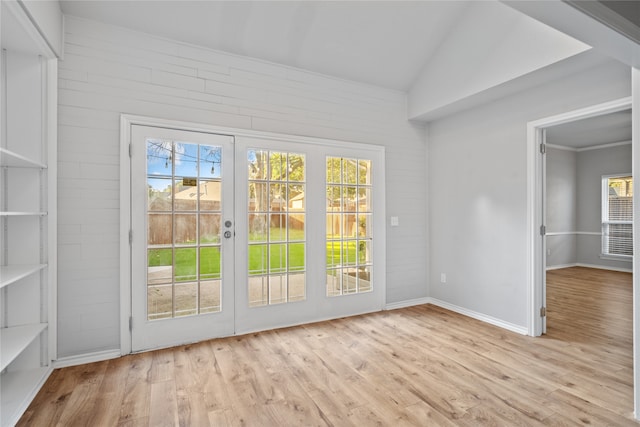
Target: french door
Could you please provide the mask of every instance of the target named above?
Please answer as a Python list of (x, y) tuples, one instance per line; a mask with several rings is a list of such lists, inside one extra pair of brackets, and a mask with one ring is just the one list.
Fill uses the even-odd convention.
[(384, 300), (384, 162), (380, 149), (365, 150), (271, 138), (180, 130), (169, 128), (131, 125), (131, 251), (132, 351), (164, 347), (212, 338), (379, 310)]
[(131, 174), (132, 272), (132, 350), (136, 351), (191, 342), (214, 336), (231, 335), (234, 331), (234, 310), (233, 287), (234, 264), (233, 161), (233, 137), (229, 136), (142, 126), (132, 126)]

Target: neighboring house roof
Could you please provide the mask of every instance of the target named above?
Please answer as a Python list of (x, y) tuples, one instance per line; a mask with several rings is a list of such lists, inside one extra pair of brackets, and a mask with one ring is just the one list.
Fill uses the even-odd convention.
[[(200, 201), (221, 201), (221, 183), (218, 181), (206, 181), (199, 184)], [(180, 191), (175, 194), (175, 199), (184, 200), (197, 200), (197, 193), (194, 187), (188, 187)]]

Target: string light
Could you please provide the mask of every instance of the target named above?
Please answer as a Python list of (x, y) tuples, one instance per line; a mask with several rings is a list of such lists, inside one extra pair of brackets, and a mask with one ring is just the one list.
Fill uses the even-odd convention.
[[(147, 153), (147, 158), (156, 158), (165, 160), (165, 168), (169, 169), (169, 164), (172, 160), (171, 148), (166, 148), (163, 144), (153, 143), (150, 142), (149, 144), (157, 149), (158, 153), (160, 150), (169, 152), (168, 156)], [(180, 161), (185, 162), (198, 163), (198, 157), (183, 153), (180, 154)], [(211, 169), (211, 174), (215, 174), (215, 163), (219, 163), (219, 161), (213, 160), (206, 160), (200, 157), (200, 163), (206, 163), (208, 162), (212, 164)], [(210, 155), (214, 155), (211, 152)]]

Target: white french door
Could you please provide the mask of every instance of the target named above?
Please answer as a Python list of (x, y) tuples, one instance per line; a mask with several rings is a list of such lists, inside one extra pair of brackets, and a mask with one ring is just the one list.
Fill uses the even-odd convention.
[(242, 135), (131, 125), (131, 222), (132, 236), (131, 252), (132, 352), (213, 338), (380, 310), (384, 301), (384, 155), (379, 148), (353, 147)]
[(360, 146), (356, 149), (334, 144), (313, 144), (239, 135), (236, 139), (236, 182), (244, 183), (236, 187), (236, 218), (245, 224), (236, 228), (236, 243), (242, 251), (236, 250), (236, 333), (243, 333), (381, 310), (384, 300), (385, 231), (384, 226), (384, 157), (380, 148)]
[(232, 335), (234, 331), (234, 300), (233, 296), (234, 254), (234, 231), (233, 193), (234, 185), (233, 136), (133, 125), (132, 130), (131, 170), (132, 242), (132, 351), (171, 346), (218, 336)]

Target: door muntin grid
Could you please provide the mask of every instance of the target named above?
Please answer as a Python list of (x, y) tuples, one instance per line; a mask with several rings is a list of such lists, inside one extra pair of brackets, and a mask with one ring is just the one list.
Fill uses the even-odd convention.
[(222, 250), (220, 233), (222, 212), (222, 148), (218, 146), (155, 138), (146, 138), (147, 166), (147, 303), (147, 320), (155, 320), (196, 315), (221, 311)]
[(306, 300), (306, 206), (305, 201), (306, 175), (305, 155), (297, 153), (251, 148), (247, 151), (248, 181), (247, 219), (248, 235), (248, 307), (255, 307)]
[(368, 159), (333, 157), (327, 156), (326, 161), (326, 234), (326, 295), (331, 297), (373, 291), (373, 259), (372, 255), (373, 241), (372, 180), (371, 182), (372, 161)]

